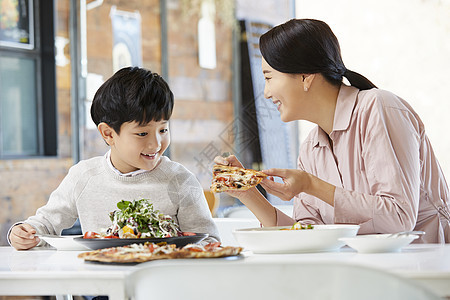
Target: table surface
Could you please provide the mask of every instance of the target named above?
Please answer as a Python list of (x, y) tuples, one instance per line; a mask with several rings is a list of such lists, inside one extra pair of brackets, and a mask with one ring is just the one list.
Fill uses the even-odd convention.
[(83, 251), (59, 251), (51, 249), (41, 249), (37, 247), (31, 250), (23, 251), (18, 251), (10, 247), (0, 247), (0, 295), (57, 295), (61, 294), (84, 295), (108, 295), (112, 300), (119, 299), (125, 299), (126, 295), (124, 283), (127, 275), (132, 271), (135, 266), (129, 265), (111, 265), (91, 263), (86, 263), (76, 256)]
[(0, 295), (54, 295), (61, 294), (84, 295), (109, 295), (111, 300), (127, 298), (126, 279), (129, 274), (139, 268), (155, 265), (176, 264), (196, 263), (209, 264), (213, 266), (223, 263), (240, 264), (265, 263), (314, 262), (342, 262), (378, 268), (418, 281), (429, 287), (441, 296), (450, 296), (450, 245), (425, 244), (417, 245), (413, 244), (395, 253), (360, 254), (349, 248), (345, 247), (338, 252), (290, 254), (254, 254), (248, 251), (242, 253), (243, 258), (229, 261), (209, 259), (203, 260), (186, 260), (156, 261), (133, 265), (104, 264), (84, 262), (76, 256), (82, 251), (60, 251), (36, 248), (28, 251), (18, 251), (10, 247), (0, 247)]

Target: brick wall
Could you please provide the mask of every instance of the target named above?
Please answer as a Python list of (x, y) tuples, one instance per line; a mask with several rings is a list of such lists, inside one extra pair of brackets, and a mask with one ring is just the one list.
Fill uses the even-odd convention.
[[(198, 65), (197, 29), (198, 13), (194, 12), (190, 18), (186, 18), (181, 5), (181, 1), (171, 0), (168, 5), (169, 83), (175, 95), (175, 108), (171, 121), (171, 129), (172, 143), (170, 149), (171, 159), (181, 163), (193, 172), (207, 190), (211, 177), (209, 169), (214, 156), (230, 150), (231, 141), (228, 130), (232, 124), (233, 114), (231, 76), (232, 49), (231, 42), (231, 27), (219, 21), (216, 22), (217, 68), (213, 70), (201, 69)], [(72, 164), (71, 123), (70, 117), (71, 103), (71, 64), (57, 68), (58, 156), (53, 158), (18, 160), (0, 160), (0, 202), (2, 209), (0, 213), (0, 245), (6, 245), (6, 232), (12, 223), (25, 219), (46, 203), (50, 194), (59, 184)], [(105, 0), (103, 5), (87, 12), (87, 42), (88, 72), (101, 75), (104, 81), (113, 74), (112, 57), (112, 46), (113, 42), (111, 20), (109, 14), (113, 4), (120, 10), (133, 12), (137, 10), (141, 13), (143, 66), (156, 72), (161, 73), (161, 36), (159, 0)], [(90, 129), (82, 122), (82, 159), (104, 154), (108, 148), (95, 129)], [(69, 0), (57, 0), (57, 36), (69, 38)], [(65, 49), (65, 56), (70, 59), (70, 44)]]
[(195, 174), (205, 189), (209, 189), (211, 178), (211, 167), (214, 156), (230, 151), (232, 140), (227, 130), (232, 125), (233, 117), (232, 88), (232, 76), (231, 72), (232, 64), (232, 27), (216, 17), (215, 24), (217, 67), (213, 69), (204, 69), (199, 66), (198, 59), (198, 40), (197, 29), (199, 17), (199, 11), (195, 11), (187, 17), (179, 1), (169, 1), (168, 12), (169, 73), (169, 83), (174, 93), (176, 99), (174, 112), (171, 122), (171, 159), (183, 164)]

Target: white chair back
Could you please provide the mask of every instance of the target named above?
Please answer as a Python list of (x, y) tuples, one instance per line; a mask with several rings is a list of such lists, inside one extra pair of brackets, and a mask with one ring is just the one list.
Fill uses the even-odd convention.
[(247, 228), (251, 228), (260, 227), (260, 222), (255, 218), (213, 218), (214, 221), (218, 229), (221, 240), (221, 244), (224, 246), (240, 246), (232, 233), (233, 229)]
[[(230, 207), (224, 210), (223, 213), (223, 217), (228, 218), (256, 218), (252, 212), (245, 206), (241, 205), (242, 206), (236, 206)], [(275, 205), (275, 207), (287, 215), (291, 217), (293, 216), (293, 205), (289, 204), (290, 205)]]
[(416, 282), (376, 269), (348, 264), (336, 263), (293, 263), (289, 264), (271, 263), (238, 263), (232, 260), (222, 260), (198, 259), (196, 260), (178, 260), (154, 262), (143, 264), (141, 268), (129, 276), (128, 283), (131, 299), (137, 300), (158, 299), (176, 299), (193, 300), (211, 298), (218, 300), (240, 299), (245, 300), (251, 299), (266, 300), (281, 299), (285, 300), (296, 299), (321, 300), (405, 300), (436, 300), (441, 299)]

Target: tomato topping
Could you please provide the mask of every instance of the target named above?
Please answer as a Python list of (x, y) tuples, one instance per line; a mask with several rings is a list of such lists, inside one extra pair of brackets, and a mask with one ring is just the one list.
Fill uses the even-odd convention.
[(154, 252), (155, 248), (155, 244), (151, 243), (149, 244), (148, 245), (149, 250), (152, 254)]
[(191, 247), (193, 248), (189, 248), (188, 251), (195, 252), (200, 252), (204, 251), (200, 248), (199, 248)]
[[(112, 234), (109, 235), (101, 237), (102, 238), (106, 238), (110, 239), (115, 238), (119, 238), (119, 237)], [(99, 237), (98, 235), (97, 237)]]
[(195, 236), (196, 234), (192, 232), (183, 232), (182, 235), (185, 236)]
[(221, 243), (220, 242), (216, 242), (214, 243), (210, 243), (204, 246), (204, 247), (207, 251), (211, 250), (215, 250), (213, 249), (220, 247)]
[(98, 233), (91, 231), (87, 231), (86, 233), (85, 231), (84, 237), (85, 239), (89, 239), (96, 238), (98, 235)]

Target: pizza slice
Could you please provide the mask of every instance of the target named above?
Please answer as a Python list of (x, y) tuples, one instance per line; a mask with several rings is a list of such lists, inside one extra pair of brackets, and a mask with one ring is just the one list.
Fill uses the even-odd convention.
[(267, 175), (259, 171), (248, 169), (243, 168), (220, 165), (214, 165), (213, 170), (213, 176), (211, 188), (210, 187), (211, 191), (216, 193), (225, 191), (230, 190), (237, 190), (242, 191), (247, 190), (259, 184)]

